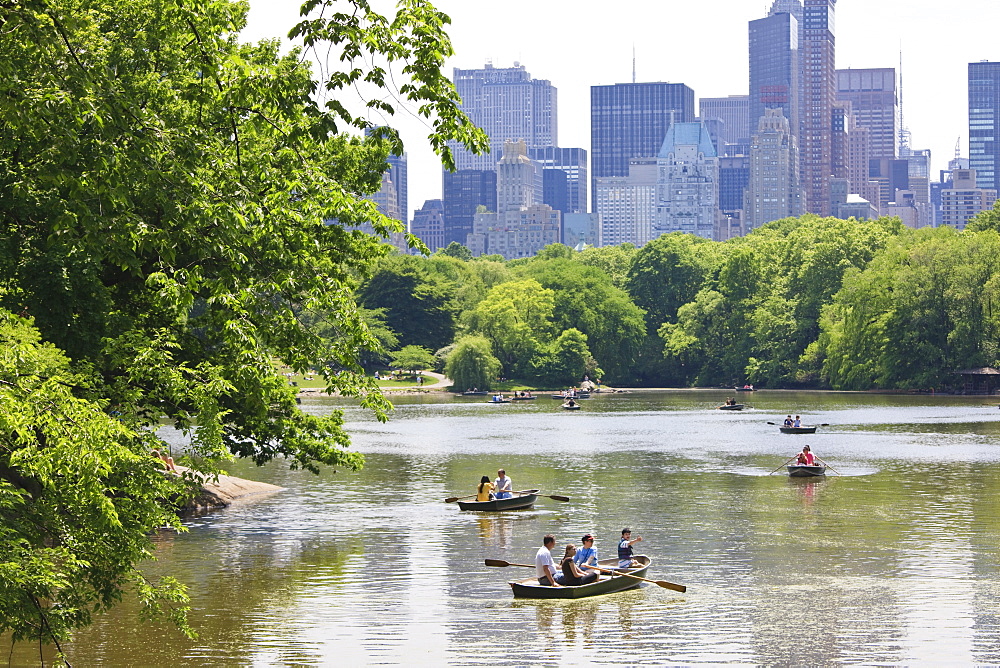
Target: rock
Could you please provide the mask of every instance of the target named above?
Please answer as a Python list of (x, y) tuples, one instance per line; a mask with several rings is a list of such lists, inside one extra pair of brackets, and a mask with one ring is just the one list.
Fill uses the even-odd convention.
[[(283, 487), (267, 483), (247, 480), (233, 476), (219, 474), (217, 479), (196, 472), (190, 471), (195, 476), (201, 478), (200, 489), (193, 498), (183, 508), (184, 512), (196, 512), (228, 507), (233, 501), (257, 495), (267, 494), (282, 491)], [(191, 469), (178, 468), (182, 473)]]

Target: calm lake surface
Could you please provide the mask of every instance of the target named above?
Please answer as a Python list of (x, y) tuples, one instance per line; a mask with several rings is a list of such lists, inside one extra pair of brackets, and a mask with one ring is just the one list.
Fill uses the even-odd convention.
[[(287, 490), (188, 521), (189, 533), (159, 535), (158, 560), (149, 571), (171, 573), (190, 585), (199, 640), (187, 640), (164, 624), (139, 624), (133, 604), (125, 604), (82, 633), (65, 649), (77, 666), (317, 666), (396, 665), (515, 666), (713, 664), (1000, 664), (1000, 411), (984, 397), (972, 398), (765, 391), (739, 397), (754, 407), (738, 413), (712, 409), (727, 397), (724, 391), (677, 391), (594, 395), (580, 411), (564, 411), (550, 398), (491, 407), (480, 399), (433, 395), (394, 398), (398, 409), (386, 425), (344, 400), (303, 399), (303, 408), (320, 413), (341, 407), (356, 448), (368, 457), (363, 472), (292, 473), (279, 462), (260, 469), (240, 462), (230, 473), (282, 485)], [(529, 568), (486, 568), (484, 557), (530, 564), (543, 534), (555, 533), (558, 549), (592, 531), (601, 557), (612, 557), (623, 525), (644, 538), (636, 550), (653, 558), (648, 577), (687, 585), (684, 595), (649, 584), (627, 592), (577, 601), (514, 600), (507, 581), (531, 576)], [(569, 504), (542, 498), (533, 509), (502, 514), (464, 513), (443, 498), (471, 494), (481, 475), (493, 476), (504, 466), (518, 488), (571, 496)], [(841, 475), (796, 480), (773, 471), (806, 444)], [(829, 423), (814, 435), (780, 435), (776, 426), (791, 411), (808, 424)], [(11, 665), (38, 664), (37, 648), (17, 646)]]

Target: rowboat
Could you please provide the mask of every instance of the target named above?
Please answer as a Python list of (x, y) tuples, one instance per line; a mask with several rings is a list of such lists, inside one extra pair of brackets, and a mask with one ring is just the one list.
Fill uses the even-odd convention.
[(561, 405), (562, 408), (568, 410), (578, 410), (582, 407), (581, 406), (580, 404), (571, 404), (565, 403)]
[(511, 398), (513, 401), (517, 401), (534, 400), (538, 398), (535, 396), (515, 396)]
[[(522, 580), (509, 582), (515, 597), (522, 598), (545, 599), (575, 599), (621, 591), (637, 587), (641, 584), (640, 580), (621, 575), (611, 575), (602, 573), (597, 581), (585, 585), (556, 587), (540, 585), (535, 577)], [(640, 577), (645, 577), (647, 571), (650, 564), (650, 558), (646, 556), (636, 556), (632, 558), (644, 564), (637, 568), (622, 570)], [(617, 569), (618, 561), (617, 557), (598, 561), (599, 566), (609, 569)]]
[(820, 465), (787, 465), (786, 467), (790, 477), (804, 477), (821, 476), (825, 475), (826, 466)]
[(519, 495), (504, 499), (496, 499), (489, 501), (482, 502), (474, 501), (459, 501), (458, 504), (461, 510), (484, 511), (502, 511), (520, 509), (531, 507), (537, 499), (537, 492), (540, 490), (527, 490)]
[(484, 396), (488, 394), (488, 391), (484, 390), (482, 391), (466, 391), (461, 393), (461, 396)]
[(506, 399), (492, 399), (486, 400), (486, 403), (492, 404), (509, 403), (511, 402), (511, 399), (504, 398)]
[(743, 410), (746, 404), (732, 404), (730, 405), (724, 405), (718, 406), (718, 409), (723, 410), (734, 410), (736, 411)]
[(755, 390), (754, 388), (750, 387), (740, 387), (736, 386), (738, 387), (734, 387), (734, 391), (739, 392), (754, 392)]
[(779, 429), (781, 433), (788, 434), (814, 434), (817, 428), (816, 426), (804, 427), (790, 427), (780, 426)]

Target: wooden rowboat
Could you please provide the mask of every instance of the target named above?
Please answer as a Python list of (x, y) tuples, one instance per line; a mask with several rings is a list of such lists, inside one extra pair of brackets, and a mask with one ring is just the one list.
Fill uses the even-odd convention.
[(826, 467), (822, 465), (787, 465), (786, 467), (790, 477), (808, 477), (821, 476), (825, 475)]
[(746, 404), (732, 404), (730, 405), (724, 405), (718, 406), (718, 409), (723, 410), (732, 410), (736, 411), (743, 410)]
[(459, 501), (458, 504), (461, 510), (482, 511), (502, 511), (520, 509), (531, 507), (537, 499), (537, 492), (540, 490), (529, 490), (517, 496), (503, 499), (495, 499), (491, 501), (482, 502), (474, 501)]
[(513, 396), (515, 397), (511, 397), (512, 401), (518, 401), (533, 400), (537, 399), (537, 396)]
[[(522, 598), (545, 599), (575, 599), (627, 590), (639, 586), (642, 581), (622, 575), (611, 575), (602, 573), (597, 581), (585, 585), (557, 587), (540, 585), (535, 577), (522, 580), (509, 582), (515, 597)], [(646, 556), (635, 556), (634, 559), (644, 564), (638, 568), (624, 569), (625, 571), (644, 578), (650, 564), (650, 558)], [(618, 561), (617, 557), (598, 561), (599, 566), (610, 569), (617, 569)]]
[(489, 392), (485, 390), (481, 391), (468, 391), (462, 392), (460, 396), (486, 396)]
[(579, 403), (571, 405), (567, 403), (565, 403), (560, 405), (562, 408), (568, 410), (578, 410), (582, 407)]
[(814, 434), (817, 428), (816, 426), (804, 427), (790, 427), (781, 426), (779, 429), (781, 433), (788, 434)]
[(486, 400), (486, 403), (493, 404), (510, 403), (512, 399), (505, 399), (507, 398), (499, 400), (495, 399), (492, 399)]

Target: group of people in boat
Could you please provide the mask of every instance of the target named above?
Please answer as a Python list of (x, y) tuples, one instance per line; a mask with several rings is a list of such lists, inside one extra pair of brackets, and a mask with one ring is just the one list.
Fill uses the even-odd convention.
[(728, 397), (726, 400), (725, 405), (728, 406), (733, 406), (737, 405), (737, 400), (733, 397)]
[[(535, 558), (536, 578), (541, 586), (579, 586), (596, 581), (603, 569), (598, 566), (597, 550), (594, 546), (594, 536), (588, 532), (581, 539), (581, 547), (577, 548), (576, 544), (567, 544), (557, 569), (551, 551), (555, 546), (555, 537), (550, 534), (543, 536), (543, 544), (536, 554)], [(618, 569), (625, 569), (641, 565), (633, 556), (633, 544), (642, 541), (642, 536), (632, 538), (630, 528), (626, 527), (622, 531), (622, 537), (618, 544)]]
[(783, 426), (787, 428), (798, 428), (802, 426), (801, 420), (799, 415), (795, 416), (794, 421), (791, 415), (787, 415), (783, 422)]
[(812, 453), (809, 445), (805, 445), (802, 451), (796, 456), (796, 465), (803, 466), (816, 466), (816, 458)]
[(485, 502), (502, 499), (512, 498), (512, 481), (506, 474), (505, 469), (498, 469), (496, 481), (490, 482), (489, 476), (483, 475), (477, 489), (477, 502)]

